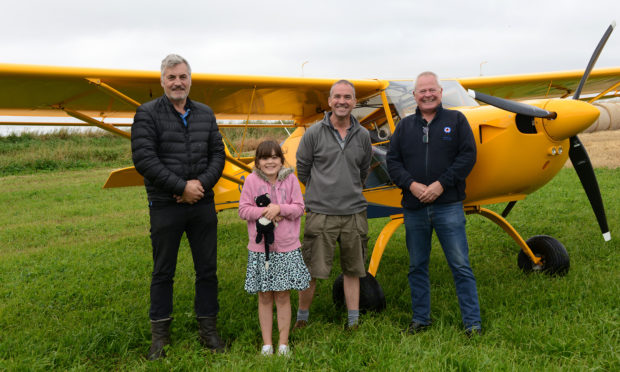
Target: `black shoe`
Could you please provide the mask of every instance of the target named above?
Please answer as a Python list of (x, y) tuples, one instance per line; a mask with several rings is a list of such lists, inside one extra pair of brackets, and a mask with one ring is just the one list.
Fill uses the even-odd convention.
[(307, 327), (308, 323), (306, 320), (297, 320), (292, 328), (291, 332), (294, 332), (302, 329), (306, 327)]
[(344, 329), (345, 327), (345, 331), (352, 332), (354, 332), (358, 330), (359, 328), (359, 323), (356, 323), (352, 325), (346, 324), (345, 323)]
[(432, 325), (428, 324), (423, 324), (416, 321), (412, 321), (403, 331), (409, 334), (415, 334), (426, 330)]
[(465, 335), (469, 338), (482, 335), (482, 330), (480, 326), (474, 326), (465, 330)]

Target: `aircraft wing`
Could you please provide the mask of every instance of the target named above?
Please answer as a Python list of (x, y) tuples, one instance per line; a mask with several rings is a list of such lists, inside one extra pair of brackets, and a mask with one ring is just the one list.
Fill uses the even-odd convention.
[[(91, 117), (133, 117), (136, 106), (162, 95), (158, 71), (145, 71), (10, 64), (0, 64), (0, 115), (12, 116), (66, 116), (62, 109), (77, 111)], [(302, 124), (312, 122), (321, 117), (323, 111), (328, 110), (327, 99), (329, 89), (334, 79), (247, 76), (192, 73), (191, 99), (210, 104), (219, 119), (292, 120)], [(577, 87), (583, 71), (582, 70), (532, 74), (463, 78), (456, 79), (464, 88), (509, 99), (528, 99), (570, 96)], [(594, 69), (582, 93), (593, 94), (611, 90), (608, 95), (617, 95), (620, 83), (620, 67)], [(388, 85), (388, 81), (367, 79), (363, 80), (352, 80), (356, 87), (358, 102), (375, 95)]]
[[(136, 106), (162, 95), (163, 91), (160, 85), (160, 73), (156, 71), (143, 71), (8, 64), (0, 64), (0, 115), (15, 116), (65, 116), (64, 110), (77, 111), (91, 117), (133, 117)], [(218, 119), (294, 120), (300, 124), (315, 121), (327, 109), (328, 90), (336, 79), (295, 78), (224, 75), (193, 73), (190, 98), (207, 103), (214, 111)], [(377, 80), (353, 80), (359, 100), (375, 95), (386, 86), (388, 82)]]
[[(530, 99), (564, 97), (571, 96), (576, 89), (583, 74), (583, 70), (529, 74), (497, 76), (486, 76), (456, 79), (466, 89), (470, 89), (487, 94), (508, 99)], [(610, 68), (602, 68), (593, 70), (582, 91), (582, 95), (597, 94), (610, 90), (610, 95), (618, 96), (620, 91), (620, 66)]]

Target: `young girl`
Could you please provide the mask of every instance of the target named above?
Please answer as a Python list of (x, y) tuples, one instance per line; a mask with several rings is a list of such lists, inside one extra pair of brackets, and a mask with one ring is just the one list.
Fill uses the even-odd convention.
[[(263, 341), (262, 355), (273, 355), (272, 337), (273, 305), (275, 300), (279, 333), (279, 342), (278, 355), (289, 355), (288, 338), (291, 319), (290, 289), (301, 290), (308, 288), (310, 279), (309, 273), (304, 263), (300, 249), (301, 244), (299, 238), (301, 216), (304, 212), (304, 204), (299, 183), (292, 168), (283, 167), (284, 157), (280, 147), (275, 141), (263, 141), (256, 149), (254, 170), (247, 178), (242, 189), (239, 204), (239, 217), (248, 221), (249, 249), (245, 286), (245, 290), (251, 294), (258, 293), (258, 312)], [(265, 266), (265, 247), (263, 238), (260, 243), (256, 243), (256, 221), (263, 216), (277, 224), (274, 231), (275, 238), (269, 249), (269, 266)], [(255, 198), (266, 193), (270, 195), (271, 203), (266, 207), (256, 207)]]

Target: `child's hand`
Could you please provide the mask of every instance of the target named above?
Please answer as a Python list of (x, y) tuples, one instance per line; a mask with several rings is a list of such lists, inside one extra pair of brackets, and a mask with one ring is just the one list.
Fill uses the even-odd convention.
[(275, 217), (273, 221), (277, 223), (283, 220), (284, 218), (281, 216), (279, 215)]
[(263, 210), (262, 216), (269, 219), (273, 221), (280, 213), (280, 209), (279, 205), (271, 203)]

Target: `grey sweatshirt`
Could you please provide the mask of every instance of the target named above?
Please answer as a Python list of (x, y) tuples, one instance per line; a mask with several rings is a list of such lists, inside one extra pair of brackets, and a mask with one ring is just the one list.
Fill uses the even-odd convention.
[(368, 174), (372, 155), (372, 146), (368, 131), (351, 115), (352, 126), (346, 136), (344, 148), (341, 148), (334, 134), (334, 130), (329, 121), (331, 112), (325, 114), (324, 119), (307, 129), (300, 142), (296, 155), (296, 165), (299, 180), (306, 186), (305, 195), (305, 202), (307, 211), (330, 215), (350, 215), (364, 211), (367, 207), (367, 202), (362, 193), (364, 182)]

